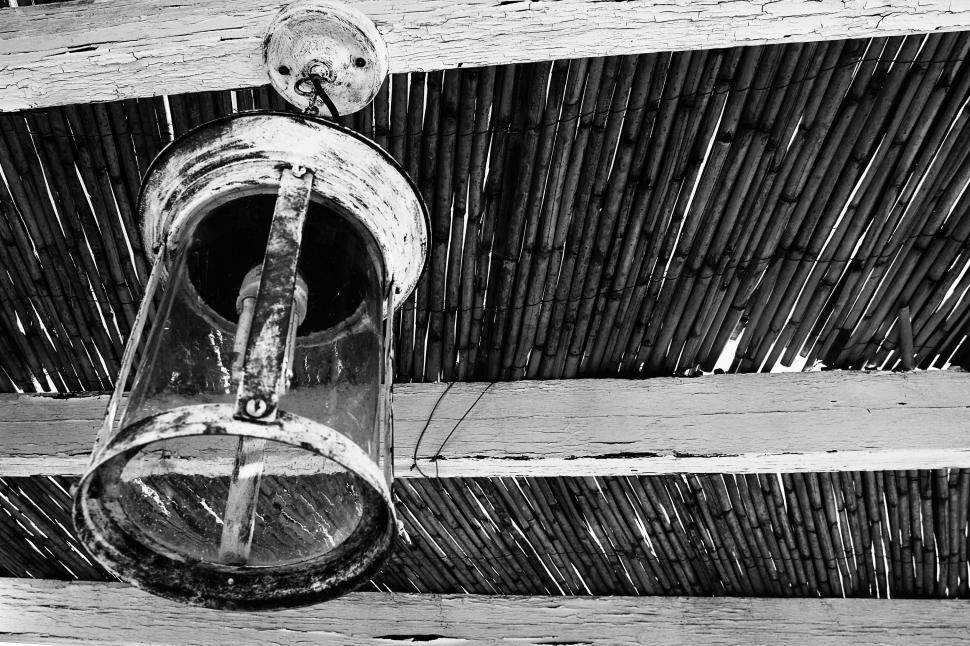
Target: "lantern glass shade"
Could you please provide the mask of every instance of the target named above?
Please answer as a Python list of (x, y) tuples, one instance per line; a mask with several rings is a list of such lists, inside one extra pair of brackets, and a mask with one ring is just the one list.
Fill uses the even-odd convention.
[[(354, 474), (332, 460), (275, 441), (263, 444), (249, 487), (256, 499), (250, 546), (244, 558), (222, 538), (233, 515), (231, 500), (238, 453), (243, 445), (237, 436), (207, 434), (160, 440), (142, 447), (124, 466), (116, 493), (125, 517), (152, 546), (203, 561), (254, 566), (294, 563), (329, 552), (351, 535), (362, 515), (361, 486)], [(201, 218), (172, 267), (122, 423), (125, 428), (174, 409), (203, 404), (231, 405), (236, 400), (241, 362), (239, 336), (241, 290), (246, 276), (262, 262), (277, 195), (257, 194), (229, 200)], [(298, 268), (306, 303), (305, 318), (296, 326), (290, 373), (279, 393), (279, 409), (325, 425), (353, 440), (374, 462), (378, 460), (383, 332), (383, 269), (369, 234), (321, 204), (313, 203), (308, 210), (302, 246), (313, 251), (301, 255)]]
[[(305, 316), (297, 328), (290, 378), (279, 396), (279, 408), (327, 425), (352, 439), (376, 461), (378, 457), (377, 417), (383, 349), (384, 280), (380, 257), (368, 233), (324, 205), (313, 202), (308, 209), (298, 270), (307, 292)], [(237, 341), (239, 292), (246, 275), (263, 261), (276, 194), (254, 194), (223, 203), (201, 219), (172, 268), (129, 400), (121, 425), (127, 426), (149, 416), (184, 405), (236, 402), (239, 377), (233, 375), (234, 363), (241, 359)]]

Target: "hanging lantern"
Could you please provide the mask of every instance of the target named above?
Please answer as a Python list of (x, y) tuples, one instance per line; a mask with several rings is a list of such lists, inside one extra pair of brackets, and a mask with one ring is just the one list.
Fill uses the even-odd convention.
[[(153, 163), (143, 183), (138, 206), (145, 246), (154, 256), (154, 265), (102, 431), (75, 496), (74, 517), (79, 537), (98, 560), (123, 580), (163, 596), (212, 607), (252, 609), (310, 603), (345, 593), (376, 572), (388, 555), (397, 526), (390, 491), (392, 472), (390, 408), (392, 312), (413, 290), (422, 269), (427, 247), (427, 212), (413, 184), (388, 154), (356, 133), (314, 116), (250, 112), (206, 124), (167, 147)], [(318, 0), (285, 8), (272, 26), (264, 54), (275, 85), (295, 103), (311, 108), (325, 96), (331, 110), (356, 110), (371, 101), (387, 72), (386, 50), (371, 22), (354, 10)], [(138, 366), (123, 414), (118, 412), (121, 394), (136, 359)]]

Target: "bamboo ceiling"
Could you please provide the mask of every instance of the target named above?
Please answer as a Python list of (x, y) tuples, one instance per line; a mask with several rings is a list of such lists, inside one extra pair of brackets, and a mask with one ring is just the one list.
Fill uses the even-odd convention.
[[(970, 198), (963, 192), (969, 178), (967, 34), (953, 33), (553, 62), (394, 76), (370, 108), (342, 120), (388, 149), (417, 181), (433, 214), (432, 254), (422, 284), (398, 316), (397, 380), (493, 380), (617, 375), (650, 376), (721, 367), (749, 372), (799, 360), (831, 367), (895, 366), (898, 318), (908, 308), (921, 367), (966, 363), (968, 349), (960, 344), (970, 326), (968, 255)], [(235, 110), (283, 108), (281, 101), (266, 88), (74, 106), (0, 116), (0, 262), (7, 270), (0, 279), (0, 388), (69, 391), (108, 389), (146, 277), (145, 259), (132, 213), (141, 175), (160, 147), (189, 128)], [(737, 345), (733, 356), (716, 363), (726, 347)]]
[[(897, 318), (910, 319), (919, 366), (970, 365), (970, 271), (970, 123), (969, 34), (955, 33), (568, 61), (394, 76), (370, 108), (341, 120), (389, 150), (416, 180), (432, 212), (432, 253), (421, 285), (396, 319), (398, 381), (542, 379), (583, 376), (650, 376), (715, 369), (754, 371), (784, 364), (853, 368), (899, 364)], [(570, 594), (672, 594), (968, 596), (967, 522), (970, 471), (615, 478), (414, 479), (394, 485), (408, 537), (374, 585), (381, 589), (435, 592)], [(108, 390), (148, 272), (132, 211), (141, 177), (153, 157), (175, 135), (231, 111), (286, 107), (265, 87), (0, 114), (0, 357), (0, 390)], [(0, 573), (16, 576), (101, 579), (109, 576), (83, 556), (68, 527), (68, 478), (0, 478)]]
[[(406, 592), (495, 594), (699, 595), (970, 598), (966, 531), (970, 481), (969, 469), (791, 474), (656, 476), (591, 478), (465, 478), (411, 479), (395, 482), (395, 499), (407, 537), (399, 539), (389, 565), (365, 588)], [(85, 554), (70, 529), (68, 492), (75, 478), (0, 478), (0, 566), (11, 576), (63, 579), (108, 580), (113, 578)], [(191, 492), (184, 492), (183, 504), (194, 505)], [(288, 529), (300, 532), (298, 516)]]

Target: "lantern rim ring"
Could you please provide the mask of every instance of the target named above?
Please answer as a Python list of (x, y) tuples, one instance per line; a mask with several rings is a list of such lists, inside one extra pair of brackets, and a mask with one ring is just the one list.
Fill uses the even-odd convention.
[(166, 246), (170, 252), (176, 252), (197, 223), (215, 207), (240, 196), (278, 191), (280, 173), (301, 166), (315, 173), (310, 198), (326, 206), (354, 225), (367, 231), (374, 238), (389, 281), (394, 284), (393, 304), (397, 308), (415, 288), (427, 259), (431, 226), (430, 215), (415, 182), (389, 153), (359, 133), (321, 117), (268, 111), (254, 111), (224, 116), (186, 132), (167, 145), (148, 166), (139, 194), (137, 205), (143, 248), (150, 261)]
[[(233, 404), (198, 404), (171, 409), (126, 426), (102, 448), (79, 482), (73, 508), (73, 520), (80, 541), (108, 570), (136, 586), (173, 600), (212, 608), (253, 610), (297, 606), (321, 602), (348, 592), (381, 569), (390, 554), (397, 523), (390, 490), (380, 468), (358, 444), (331, 427), (298, 415), (281, 411), (276, 422), (264, 425), (232, 418)], [(122, 523), (104, 500), (105, 478), (120, 477), (126, 464), (146, 447), (163, 440), (207, 435), (257, 438), (284, 444), (333, 461), (354, 475), (360, 483), (365, 512), (349, 536), (326, 553), (278, 565), (241, 566), (222, 564), (185, 556), (175, 557), (176, 551), (161, 545), (126, 517)]]

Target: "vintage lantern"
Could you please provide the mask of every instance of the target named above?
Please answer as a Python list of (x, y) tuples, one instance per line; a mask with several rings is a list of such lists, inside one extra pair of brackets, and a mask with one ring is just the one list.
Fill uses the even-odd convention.
[[(392, 458), (390, 452), (391, 313), (412, 290), (422, 269), (427, 246), (427, 212), (412, 182), (384, 151), (353, 132), (308, 114), (248, 113), (208, 123), (165, 148), (148, 171), (139, 199), (143, 241), (156, 258), (103, 430), (75, 496), (74, 517), (79, 536), (94, 556), (119, 577), (159, 595), (213, 607), (260, 608), (311, 603), (343, 593), (374, 573), (388, 553), (397, 528), (390, 492)], [(302, 107), (315, 107), (325, 95), (332, 110), (355, 111), (372, 99), (387, 72), (386, 51), (373, 25), (355, 10), (316, 0), (286, 7), (271, 26), (264, 53), (272, 79), (283, 94)], [(118, 405), (136, 357), (139, 364), (123, 414)]]

